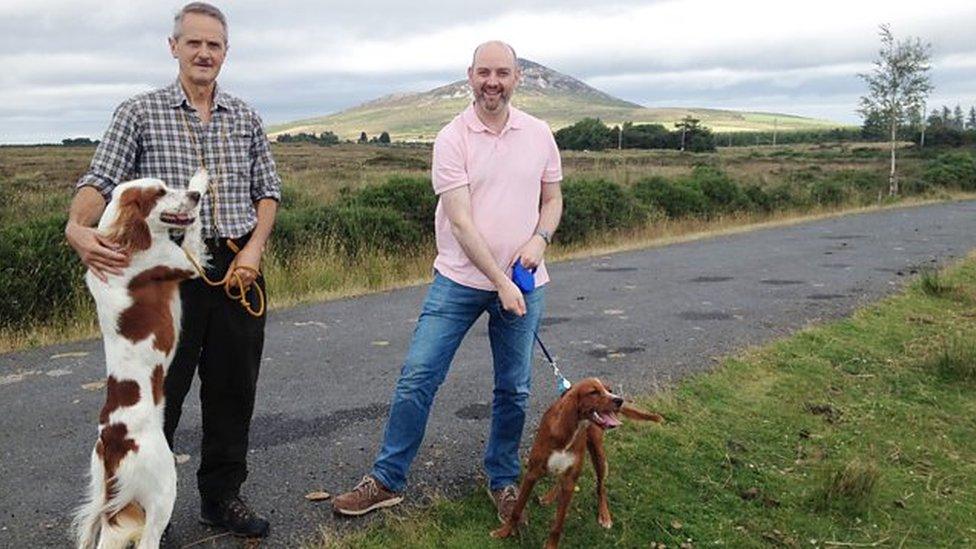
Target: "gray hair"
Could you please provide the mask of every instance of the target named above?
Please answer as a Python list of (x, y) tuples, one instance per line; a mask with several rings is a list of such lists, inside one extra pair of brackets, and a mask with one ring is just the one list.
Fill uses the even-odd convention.
[(185, 5), (174, 17), (174, 26), (172, 36), (174, 40), (180, 37), (182, 30), (182, 22), (185, 15), (190, 13), (194, 13), (209, 16), (215, 18), (221, 23), (223, 30), (225, 46), (228, 44), (228, 26), (226, 18), (222, 12), (216, 7), (206, 2), (192, 2)]
[(485, 42), (477, 46), (474, 51), (472, 57), (472, 62), (471, 66), (474, 67), (476, 60), (478, 54), (483, 47), (490, 45), (500, 45), (506, 47), (511, 53), (515, 68), (518, 69), (518, 58), (514, 49), (510, 44), (499, 40), (493, 40), (491, 41)]

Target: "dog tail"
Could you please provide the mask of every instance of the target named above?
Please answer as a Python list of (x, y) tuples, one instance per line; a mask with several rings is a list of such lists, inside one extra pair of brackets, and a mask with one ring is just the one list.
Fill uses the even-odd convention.
[(625, 417), (636, 420), (649, 421), (660, 423), (664, 423), (664, 418), (659, 414), (642, 410), (632, 406), (628, 403), (626, 403), (621, 407), (620, 411)]
[(105, 500), (105, 487), (103, 465), (93, 449), (91, 460), (89, 489), (86, 498), (76, 510), (72, 525), (75, 535), (78, 549), (91, 549), (95, 547), (101, 526), (101, 518)]

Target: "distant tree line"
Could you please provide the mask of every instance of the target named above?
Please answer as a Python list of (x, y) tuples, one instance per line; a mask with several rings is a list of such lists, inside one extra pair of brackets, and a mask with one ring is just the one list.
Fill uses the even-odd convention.
[(603, 150), (611, 148), (636, 149), (669, 149), (702, 152), (715, 150), (715, 139), (710, 129), (700, 125), (700, 120), (688, 117), (676, 124), (676, 130), (669, 130), (662, 124), (637, 124), (626, 122), (621, 126), (609, 127), (597, 118), (585, 118), (570, 126), (564, 127), (554, 133), (558, 147), (563, 150)]
[(63, 146), (69, 147), (84, 146), (92, 146), (100, 144), (98, 140), (93, 140), (89, 138), (85, 137), (80, 137), (78, 138), (68, 138), (62, 139), (61, 144)]
[[(326, 131), (317, 135), (310, 133), (303, 132), (295, 134), (282, 134), (276, 137), (276, 142), (281, 143), (308, 143), (326, 146), (335, 145), (341, 142), (338, 136), (331, 131)], [(365, 132), (361, 132), (360, 136), (356, 143), (363, 144), (369, 143), (376, 144), (391, 144), (391, 139), (389, 133), (385, 131), (379, 135), (369, 138)], [(346, 143), (353, 143), (347, 139)]]
[(373, 144), (390, 144), (391, 140), (390, 136), (387, 131), (382, 132), (379, 136), (374, 136), (370, 139), (367, 134), (364, 130), (361, 134), (357, 142), (357, 143), (362, 144), (370, 143)]
[(326, 131), (317, 135), (303, 132), (296, 134), (282, 134), (276, 137), (276, 142), (281, 143), (309, 143), (326, 146), (338, 144), (340, 141), (337, 135), (330, 131)]
[[(959, 146), (976, 144), (976, 106), (971, 106), (965, 115), (961, 106), (957, 105), (952, 110), (947, 106), (932, 111), (926, 119), (924, 145), (930, 145)], [(915, 142), (921, 142), (921, 131), (917, 131), (918, 135)]]
[[(840, 128), (809, 130), (762, 131), (747, 131), (725, 132), (715, 134), (716, 146), (731, 147), (782, 144), (797, 144), (854, 141), (865, 141), (861, 128), (853, 127), (847, 128)], [(876, 138), (867, 140), (876, 140)]]

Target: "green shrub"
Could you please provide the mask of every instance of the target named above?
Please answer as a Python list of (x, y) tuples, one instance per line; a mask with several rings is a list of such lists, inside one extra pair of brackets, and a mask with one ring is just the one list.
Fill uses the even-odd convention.
[(843, 203), (846, 198), (847, 193), (842, 183), (831, 179), (818, 181), (811, 185), (809, 190), (811, 199), (814, 203), (824, 206), (831, 206)]
[(65, 215), (56, 215), (0, 228), (0, 255), (3, 259), (0, 268), (0, 295), (4, 296), (0, 301), (0, 326), (19, 328), (35, 323), (52, 320), (60, 313), (68, 310), (75, 304), (78, 297), (87, 291), (83, 281), (84, 267), (75, 253), (67, 244), (64, 237)]
[(708, 200), (697, 187), (693, 187), (686, 184), (673, 184), (658, 175), (640, 180), (634, 185), (633, 192), (635, 198), (644, 205), (657, 208), (663, 211), (672, 219), (689, 216), (706, 214), (709, 208)]
[(756, 184), (751, 184), (743, 188), (743, 192), (748, 200), (753, 206), (756, 209), (763, 212), (771, 212), (774, 208), (774, 202), (773, 197), (769, 194), (760, 186)]
[(558, 233), (558, 237), (561, 242), (569, 243), (582, 241), (587, 237), (602, 231), (633, 227), (643, 222), (647, 217), (648, 211), (640, 205), (634, 197), (618, 184), (603, 180), (593, 180), (579, 179), (566, 181), (562, 186), (562, 190), (564, 202), (563, 215)]
[(416, 247), (422, 242), (423, 236), (416, 225), (403, 217), (400, 213), (391, 209), (362, 206), (337, 207), (334, 211), (329, 233), (337, 247), (349, 255), (356, 255), (365, 250), (378, 250), (390, 254)]
[(300, 253), (303, 246), (311, 242), (325, 242), (333, 248), (349, 255), (355, 255), (371, 250), (392, 253), (419, 246), (424, 241), (424, 236), (416, 225), (393, 209), (354, 205), (334, 205), (281, 212), (277, 219), (273, 242), (279, 257), (286, 261)]
[(715, 168), (706, 166), (696, 166), (692, 172), (690, 182), (699, 189), (711, 205), (713, 210), (719, 212), (730, 212), (747, 210), (751, 209), (752, 205), (745, 193), (727, 174)]
[(803, 207), (807, 205), (806, 197), (798, 191), (797, 187), (788, 183), (783, 183), (769, 188), (766, 192), (773, 210), (782, 210), (797, 207)]
[(945, 187), (958, 188), (967, 191), (976, 190), (976, 157), (972, 154), (960, 151), (942, 153), (927, 163), (925, 174), (926, 179), (932, 184)]
[(373, 208), (387, 208), (400, 213), (407, 220), (416, 224), (418, 229), (426, 233), (433, 234), (434, 215), (437, 203), (437, 197), (434, 192), (429, 178), (419, 177), (391, 176), (385, 183), (379, 185), (366, 187), (352, 194), (343, 201), (347, 205), (363, 206)]

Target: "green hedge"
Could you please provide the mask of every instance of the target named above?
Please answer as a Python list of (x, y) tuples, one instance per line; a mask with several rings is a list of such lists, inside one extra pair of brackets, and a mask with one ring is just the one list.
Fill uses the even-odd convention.
[(680, 183), (674, 184), (659, 175), (641, 180), (634, 184), (633, 193), (636, 199), (646, 206), (659, 209), (667, 214), (671, 218), (678, 218), (688, 216), (699, 216), (707, 214), (709, 210), (709, 202), (699, 188), (691, 185)]
[(942, 153), (926, 164), (925, 179), (930, 183), (939, 186), (957, 188), (967, 191), (976, 191), (976, 157), (971, 153), (959, 151)]
[(282, 211), (278, 217), (272, 241), (279, 258), (287, 261), (300, 255), (304, 246), (314, 242), (324, 243), (336, 250), (354, 256), (370, 250), (393, 253), (418, 246), (425, 238), (417, 226), (392, 209), (355, 205), (330, 205), (290, 211)]
[(434, 214), (437, 204), (437, 196), (433, 193), (430, 178), (396, 176), (392, 176), (385, 183), (375, 186), (367, 187), (345, 197), (343, 202), (350, 205), (387, 209), (397, 212), (410, 222), (416, 224), (419, 230), (433, 234), (433, 222)]
[(84, 270), (78, 257), (65, 241), (64, 228), (67, 219), (65, 215), (55, 215), (0, 228), (0, 255), (3, 259), (0, 276), (0, 326), (7, 328), (21, 328), (32, 324), (50, 321), (60, 313), (68, 311), (73, 307), (79, 294), (86, 291), (82, 277)]
[(622, 229), (636, 226), (647, 219), (648, 209), (641, 206), (629, 191), (614, 182), (602, 180), (572, 179), (561, 184), (564, 203), (562, 220), (557, 234), (560, 242), (567, 243), (579, 242), (587, 237), (602, 231)]

